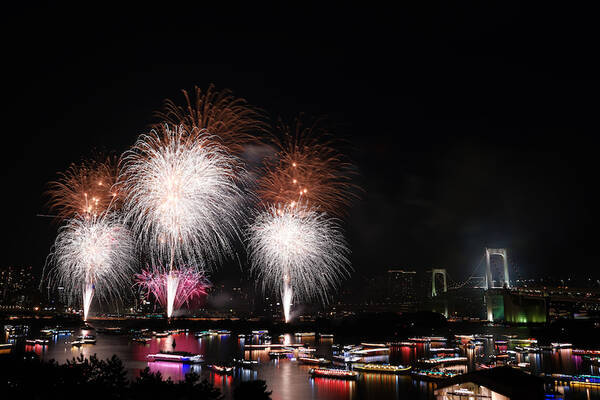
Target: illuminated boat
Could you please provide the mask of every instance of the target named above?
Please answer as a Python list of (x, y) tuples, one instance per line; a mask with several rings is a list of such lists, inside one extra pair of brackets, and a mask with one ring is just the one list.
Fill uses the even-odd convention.
[(336, 363), (334, 362), (346, 364), (344, 363), (352, 363), (360, 361), (362, 357), (355, 356), (339, 355), (334, 355), (333, 358), (334, 363)]
[(231, 331), (227, 330), (218, 330), (217, 333), (219, 335), (227, 335), (231, 334)]
[(71, 346), (78, 347), (84, 344), (83, 340), (76, 340), (71, 342)]
[(0, 350), (12, 349), (13, 344), (11, 343), (3, 343), (5, 344), (0, 344)]
[(371, 373), (392, 374), (406, 374), (410, 372), (412, 368), (411, 366), (394, 365), (384, 364), (372, 364), (374, 363), (364, 364), (361, 363), (353, 365), (353, 369), (358, 371)]
[(233, 363), (234, 365), (239, 367), (251, 369), (258, 365), (258, 361), (256, 360), (235, 359), (234, 359), (233, 358)]
[(568, 343), (551, 343), (552, 347), (555, 348), (571, 348), (572, 346), (572, 344)]
[(300, 357), (299, 357), (297, 359), (300, 364), (309, 365), (327, 365), (331, 364), (331, 361), (323, 358)]
[(170, 332), (166, 331), (162, 331), (164, 332), (153, 332), (153, 336), (157, 337), (158, 338), (166, 337), (170, 335)]
[(321, 333), (318, 335), (322, 338), (332, 338), (335, 336), (332, 334)]
[(458, 356), (456, 357), (438, 357), (427, 359), (422, 359), (418, 361), (420, 364), (429, 365), (445, 365), (460, 364), (467, 363), (468, 359), (467, 357), (462, 357)]
[(429, 351), (433, 353), (457, 353), (461, 350), (458, 348), (430, 348)]
[(352, 355), (365, 356), (370, 356), (385, 355), (389, 354), (390, 350), (388, 347), (384, 347), (386, 348), (374, 348), (362, 349), (354, 350), (350, 352)]
[(267, 330), (253, 330), (252, 333), (254, 335), (261, 335), (268, 334), (269, 331)]
[(316, 350), (315, 348), (305, 347), (298, 347), (297, 349), (299, 353), (312, 353), (316, 352)]
[(92, 335), (86, 335), (82, 336), (79, 336), (77, 339), (85, 344), (95, 344), (96, 342), (96, 337)]
[(590, 386), (596, 387), (600, 386), (600, 376), (586, 375), (574, 375), (576, 376), (572, 376), (569, 382), (571, 386), (585, 386), (592, 387)]
[(227, 375), (229, 375), (233, 373), (233, 367), (216, 365), (208, 365), (208, 368), (214, 372), (218, 374)]
[(582, 355), (600, 355), (600, 350), (587, 350), (577, 349), (573, 349), (572, 352), (573, 354)]
[(152, 339), (148, 337), (134, 337), (133, 339), (132, 337), (132, 341), (139, 343), (141, 343), (145, 344), (151, 341)]
[(294, 336), (301, 337), (313, 337), (315, 336), (315, 332), (298, 332), (294, 334)]
[(416, 343), (412, 342), (390, 342), (386, 344), (391, 347), (416, 347)]
[(429, 381), (438, 381), (451, 378), (460, 374), (453, 372), (449, 371), (429, 370), (414, 370), (411, 372), (411, 376), (414, 380)]
[(174, 362), (188, 364), (192, 364), (204, 362), (202, 356), (198, 354), (194, 354), (187, 352), (180, 351), (176, 351), (170, 352), (164, 351), (154, 354), (150, 354), (146, 356), (149, 361), (161, 361)]
[(288, 344), (275, 344), (267, 343), (265, 344), (252, 344), (244, 345), (245, 350), (246, 349), (258, 349), (277, 348), (286, 348), (303, 347), (304, 345), (300, 343)]
[(309, 373), (312, 377), (316, 378), (317, 377), (338, 379), (351, 380), (358, 380), (358, 372), (338, 369), (324, 368), (314, 368), (310, 369)]
[(288, 349), (277, 349), (273, 350), (268, 353), (269, 357), (273, 359), (284, 358), (288, 356), (293, 355), (293, 351)]
[(28, 339), (24, 342), (29, 345), (47, 345), (49, 342), (49, 340), (47, 339)]
[(361, 347), (362, 346), (366, 348), (388, 348), (388, 346), (387, 344), (379, 343), (361, 343)]
[(200, 331), (195, 333), (195, 337), (204, 337), (209, 335), (209, 331)]

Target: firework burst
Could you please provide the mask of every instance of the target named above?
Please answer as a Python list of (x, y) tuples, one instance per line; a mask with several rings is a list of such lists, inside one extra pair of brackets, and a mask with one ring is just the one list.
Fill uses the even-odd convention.
[(49, 208), (56, 213), (58, 219), (62, 220), (77, 216), (97, 216), (110, 209), (118, 208), (120, 198), (118, 190), (114, 186), (118, 174), (117, 169), (118, 162), (115, 157), (108, 157), (102, 161), (95, 159), (84, 161), (79, 164), (71, 164), (66, 172), (59, 174), (59, 179), (49, 183), (49, 189), (47, 193), (49, 197)]
[(329, 139), (327, 132), (316, 125), (304, 127), (298, 118), (293, 126), (288, 126), (280, 122), (270, 143), (277, 149), (277, 154), (272, 159), (267, 161), (263, 176), (258, 183), (258, 194), (265, 203), (280, 206), (293, 206), (299, 203), (313, 208), (317, 208), (331, 215), (343, 215), (350, 201), (356, 196), (355, 191), (356, 187), (351, 181), (353, 170), (352, 166), (335, 148), (333, 139)]
[(326, 303), (329, 290), (337, 287), (343, 277), (347, 276), (349, 263), (348, 258), (348, 249), (340, 226), (325, 214), (302, 206), (280, 207), (271, 206), (258, 214), (254, 222), (249, 228), (248, 243), (252, 270), (262, 281), (264, 290), (271, 289), (282, 295), (286, 320), (289, 320), (289, 307), (293, 296), (297, 300), (319, 300)]
[(230, 90), (217, 91), (211, 84), (205, 92), (196, 86), (193, 93), (189, 94), (186, 90), (182, 90), (185, 100), (185, 106), (180, 106), (170, 100), (165, 100), (163, 110), (154, 114), (161, 120), (160, 125), (166, 122), (172, 126), (183, 126), (188, 132), (206, 130), (216, 137), (232, 154), (240, 154), (244, 149), (244, 145), (257, 142), (256, 134), (267, 130), (262, 113), (257, 109), (248, 105), (245, 100), (234, 96)]
[(185, 266), (181, 266), (174, 270), (169, 271), (168, 268), (156, 267), (145, 269), (135, 277), (136, 283), (146, 295), (148, 298), (153, 297), (167, 312), (169, 318), (172, 316), (174, 311), (196, 299), (199, 299), (206, 294), (206, 289), (211, 286), (203, 272), (191, 267)]
[(102, 301), (120, 300), (122, 291), (129, 289), (136, 261), (135, 254), (135, 244), (129, 231), (115, 214), (108, 213), (97, 216), (76, 217), (68, 220), (65, 225), (60, 228), (52, 252), (49, 257), (49, 263), (52, 267), (48, 272), (48, 278), (52, 286), (62, 286), (70, 302), (77, 303), (82, 299), (84, 307), (84, 320), (87, 320), (90, 305), (94, 295)]
[(233, 254), (231, 240), (238, 235), (242, 210), (243, 192), (236, 177), (242, 171), (236, 158), (232, 156), (205, 131), (194, 132), (190, 135), (181, 127), (171, 128), (164, 126), (158, 131), (153, 130), (150, 134), (140, 136), (133, 148), (124, 154), (120, 182), (126, 194), (123, 208), (128, 221), (139, 239), (150, 252), (152, 259), (158, 264), (168, 259), (172, 267), (174, 260), (184, 260), (193, 265), (202, 265), (205, 260), (211, 263), (221, 260), (222, 254)]

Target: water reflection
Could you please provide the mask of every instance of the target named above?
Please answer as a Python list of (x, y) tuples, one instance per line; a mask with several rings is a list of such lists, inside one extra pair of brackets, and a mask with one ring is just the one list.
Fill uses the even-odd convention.
[[(298, 350), (287, 357), (272, 360), (268, 349), (246, 348), (251, 344), (264, 344), (268, 341), (262, 335), (251, 335), (238, 337), (237, 333), (197, 337), (192, 333), (180, 333), (161, 338), (154, 338), (147, 343), (132, 342), (131, 335), (112, 335), (97, 333), (97, 345), (71, 346), (70, 342), (80, 335), (93, 334), (97, 332), (81, 330), (71, 335), (53, 336), (49, 345), (28, 345), (25, 350), (34, 352), (44, 359), (55, 359), (60, 362), (82, 355), (88, 357), (93, 354), (104, 359), (116, 354), (122, 359), (130, 378), (136, 377), (142, 369), (149, 367), (151, 372), (159, 372), (166, 378), (177, 380), (183, 379), (186, 373), (196, 372), (222, 390), (226, 398), (230, 398), (233, 387), (243, 380), (266, 379), (274, 400), (318, 399), (323, 400), (371, 398), (380, 399), (415, 398), (432, 399), (434, 384), (412, 380), (410, 376), (402, 376), (368, 373), (362, 373), (357, 381), (348, 381), (324, 378), (310, 378), (308, 371), (312, 367), (298, 363)], [(533, 372), (576, 374), (600, 374), (599, 368), (590, 366), (581, 355), (574, 355), (571, 349), (547, 350), (535, 353), (515, 352), (515, 343), (501, 338), (475, 338), (464, 336), (455, 341), (441, 342), (419, 342), (410, 344), (398, 343), (391, 348), (389, 354), (362, 358), (363, 362), (389, 362), (395, 364), (409, 365), (421, 358), (429, 358), (435, 356), (465, 356), (468, 362), (446, 368), (462, 373), (478, 368), (483, 364), (490, 362), (490, 356), (509, 352), (526, 369)], [(298, 337), (288, 333), (271, 339), (275, 344), (301, 344), (315, 348), (314, 356), (332, 358), (334, 342), (342, 344), (359, 343), (355, 338), (346, 340), (314, 337)], [(146, 355), (168, 350), (184, 351), (203, 355), (205, 364), (189, 365), (161, 361), (149, 363)], [(259, 364), (253, 369), (235, 368), (233, 375), (220, 375), (209, 370), (205, 365), (229, 363), (233, 359), (257, 360)], [(555, 385), (555, 390), (573, 399), (600, 398), (599, 388)]]

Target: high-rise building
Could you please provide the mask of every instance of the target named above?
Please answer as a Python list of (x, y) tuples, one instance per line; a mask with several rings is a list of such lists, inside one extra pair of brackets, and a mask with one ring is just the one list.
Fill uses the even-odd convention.
[(0, 269), (0, 304), (9, 305), (7, 304), (20, 305), (30, 304), (33, 301), (37, 294), (37, 281), (33, 271), (32, 267), (8, 267)]
[(387, 271), (388, 279), (388, 297), (390, 301), (394, 303), (409, 304), (416, 302), (416, 291), (415, 287), (416, 271), (410, 271), (398, 269), (391, 269)]

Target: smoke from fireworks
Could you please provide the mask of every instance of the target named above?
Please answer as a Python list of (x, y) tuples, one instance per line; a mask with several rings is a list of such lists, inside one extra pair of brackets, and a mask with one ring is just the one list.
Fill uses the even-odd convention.
[(155, 267), (143, 270), (141, 273), (136, 275), (136, 283), (145, 293), (148, 298), (154, 297), (158, 302), (167, 311), (167, 315), (170, 319), (174, 311), (196, 299), (199, 299), (206, 294), (206, 290), (210, 285), (203, 272), (191, 267), (183, 266), (175, 270), (169, 271), (167, 268)]
[(204, 260), (211, 262), (219, 261), (223, 254), (233, 254), (231, 239), (238, 234), (241, 211), (240, 203), (243, 193), (235, 177), (240, 171), (237, 159), (232, 156), (205, 131), (193, 132), (190, 136), (181, 126), (171, 129), (164, 125), (158, 132), (154, 130), (149, 134), (140, 136), (133, 148), (124, 154), (122, 175), (120, 181), (126, 193), (124, 205), (126, 220), (130, 222), (137, 236), (150, 252), (155, 262), (160, 263), (168, 259), (172, 266), (175, 259), (184, 260), (191, 264), (202, 265)]
[(57, 218), (62, 220), (76, 216), (97, 216), (106, 211), (110, 208), (114, 210), (118, 205), (119, 196), (117, 190), (113, 187), (117, 177), (117, 160), (113, 157), (108, 157), (102, 161), (95, 159), (85, 161), (78, 164), (71, 164), (67, 171), (60, 174), (59, 179), (50, 183), (48, 192), (50, 209), (57, 213)]
[(282, 206), (293, 206), (298, 203), (324, 211), (331, 215), (343, 215), (348, 204), (355, 195), (354, 190), (356, 186), (351, 182), (352, 166), (335, 148), (333, 139), (328, 139), (327, 132), (316, 126), (304, 127), (298, 118), (293, 126), (287, 126), (281, 122), (276, 129), (278, 133), (272, 137), (272, 144), (277, 150), (276, 156), (271, 160), (267, 162), (263, 176), (259, 182), (258, 194), (266, 203)]
[(279, 208), (272, 206), (259, 213), (255, 221), (249, 228), (248, 242), (253, 271), (262, 281), (264, 289), (273, 289), (282, 295), (285, 312), (289, 320), (289, 306), (293, 295), (298, 299), (327, 301), (328, 290), (337, 287), (343, 277), (347, 275), (349, 262), (347, 257), (349, 252), (340, 227), (333, 219), (329, 218), (323, 213), (301, 206)]
[(84, 319), (87, 320), (90, 305), (94, 295), (102, 300), (113, 300), (120, 299), (122, 291), (129, 288), (136, 260), (135, 255), (135, 244), (128, 229), (121, 222), (115, 214), (106, 213), (99, 216), (76, 217), (69, 220), (60, 228), (54, 245), (54, 249), (49, 258), (52, 269), (48, 271), (50, 283), (54, 286), (63, 286), (69, 302), (77, 302), (76, 299), (82, 299), (84, 307)]
[(230, 90), (217, 91), (214, 86), (210, 85), (207, 90), (203, 91), (196, 86), (193, 94), (188, 94), (187, 90), (182, 90), (185, 100), (185, 106), (180, 106), (170, 100), (165, 100), (163, 110), (155, 113), (158, 118), (172, 126), (183, 126), (187, 132), (206, 130), (217, 137), (227, 148), (232, 154), (239, 154), (243, 151), (246, 144), (257, 142), (256, 134), (266, 129), (262, 114), (256, 108), (249, 106), (245, 100), (234, 96)]

